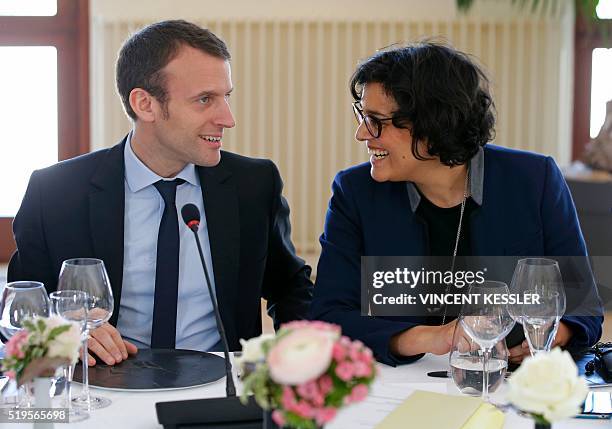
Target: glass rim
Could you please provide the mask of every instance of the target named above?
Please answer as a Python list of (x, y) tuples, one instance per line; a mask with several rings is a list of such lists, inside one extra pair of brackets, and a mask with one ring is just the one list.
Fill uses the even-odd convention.
[(20, 290), (44, 288), (44, 283), (36, 281), (22, 280), (18, 281), (17, 281), (6, 283), (6, 288), (15, 289), (22, 289)]
[(87, 292), (80, 290), (70, 289), (66, 289), (64, 290), (58, 290), (54, 291), (49, 294), (50, 299), (58, 298), (62, 298), (63, 296), (61, 295), (79, 295), (83, 296), (83, 298), (87, 299), (89, 294)]
[(558, 267), (558, 261), (548, 258), (522, 258), (524, 259), (519, 259), (517, 265), (522, 263), (526, 265), (537, 266), (552, 266), (557, 265)]
[(63, 261), (62, 265), (77, 266), (92, 266), (102, 264), (103, 266), (103, 260), (96, 258), (72, 258)]
[(508, 288), (508, 284), (506, 282), (495, 280), (484, 280), (483, 282), (479, 284), (475, 282), (471, 283), (468, 287), (468, 288), (473, 287), (479, 287), (483, 288), (488, 287), (504, 287)]

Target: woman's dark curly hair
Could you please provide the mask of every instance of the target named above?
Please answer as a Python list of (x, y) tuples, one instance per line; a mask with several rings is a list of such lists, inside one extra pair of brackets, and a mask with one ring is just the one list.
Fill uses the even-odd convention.
[(416, 159), (424, 160), (428, 159), (418, 152), (418, 141), (426, 142), (428, 155), (438, 157), (442, 163), (449, 166), (465, 164), (476, 154), (479, 148), (494, 138), (494, 105), (488, 87), (489, 82), (483, 71), (465, 54), (445, 45), (431, 42), (425, 42), (409, 46), (392, 48), (380, 51), (360, 64), (351, 79), (350, 90), (355, 100), (360, 100), (363, 86), (368, 83), (380, 83), (386, 94), (396, 101), (398, 108), (393, 114), (392, 124), (399, 128), (408, 128), (412, 134), (412, 152)]

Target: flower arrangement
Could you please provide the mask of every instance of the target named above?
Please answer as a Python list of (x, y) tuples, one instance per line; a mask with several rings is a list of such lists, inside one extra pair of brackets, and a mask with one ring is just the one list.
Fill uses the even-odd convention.
[(570, 354), (556, 347), (549, 353), (539, 353), (535, 356), (526, 358), (518, 369), (508, 380), (509, 389), (507, 398), (514, 407), (530, 414), (538, 427), (550, 427), (552, 422), (576, 415), (579, 411), (579, 407), (584, 400), (588, 392), (588, 388), (585, 379), (579, 376), (577, 368)]
[(241, 340), (243, 347), (243, 354), (238, 363), (242, 370), (244, 386), (242, 400), (246, 403), (247, 395), (253, 394), (257, 403), (266, 410), (272, 410), (272, 418), (277, 425), (301, 429), (313, 429), (321, 427), (332, 420), (342, 406), (361, 401), (368, 395), (369, 388), (376, 375), (375, 361), (371, 351), (359, 341), (351, 341), (347, 336), (341, 336), (341, 331), (339, 326), (317, 321), (297, 321), (283, 325), (276, 335), (264, 335), (247, 341)]
[(2, 363), (2, 369), (10, 378), (15, 379), (20, 386), (38, 376), (52, 376), (56, 368), (62, 365), (77, 362), (81, 341), (81, 330), (78, 324), (67, 320), (59, 316), (52, 316), (48, 318), (39, 317), (24, 321), (22, 330), (13, 335), (6, 345), (5, 357)]

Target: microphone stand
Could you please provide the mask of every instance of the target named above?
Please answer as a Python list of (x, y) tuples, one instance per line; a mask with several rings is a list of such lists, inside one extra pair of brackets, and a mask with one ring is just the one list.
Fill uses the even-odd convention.
[(251, 397), (247, 403), (243, 404), (236, 395), (236, 390), (232, 374), (232, 368), (229, 356), (229, 347), (223, 323), (220, 314), (216, 297), (213, 292), (200, 241), (197, 233), (199, 225), (200, 216), (197, 207), (192, 204), (186, 204), (181, 211), (183, 219), (188, 228), (194, 233), (199, 253), (214, 311), (218, 330), (223, 342), (225, 359), (226, 381), (226, 397), (218, 398), (210, 398), (165, 402), (159, 402), (155, 404), (158, 422), (167, 428), (188, 427), (205, 427), (250, 428), (261, 428), (262, 420), (262, 410)]
[(212, 289), (207, 268), (205, 262), (201, 244), (197, 233), (199, 224), (195, 223), (192, 225), (188, 225), (194, 234), (201, 262), (203, 267), (207, 285), (214, 311), (217, 325), (223, 344), (223, 350), (225, 359), (226, 379), (226, 393), (227, 397), (236, 397), (236, 390), (233, 379), (232, 372), (232, 368), (229, 355), (229, 347), (226, 336), (224, 326), (221, 319), (216, 297)]

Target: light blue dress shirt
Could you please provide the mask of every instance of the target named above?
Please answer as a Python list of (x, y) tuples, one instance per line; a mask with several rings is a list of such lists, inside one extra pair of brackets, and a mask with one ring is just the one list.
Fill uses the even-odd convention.
[[(162, 179), (137, 158), (131, 149), (131, 133), (127, 139), (124, 152), (125, 166), (124, 260), (121, 299), (117, 328), (122, 335), (141, 349), (150, 347), (154, 301), (157, 243), (158, 232), (164, 208), (163, 198), (152, 184)], [(176, 202), (180, 235), (179, 271), (176, 332), (176, 348), (203, 351), (218, 349), (220, 340), (212, 305), (193, 233), (182, 221), (180, 210), (185, 203), (193, 203), (199, 208), (202, 217), (198, 234), (212, 285), (215, 291), (213, 267), (201, 188), (198, 175), (193, 164), (188, 164), (176, 177), (187, 182), (177, 187)]]

